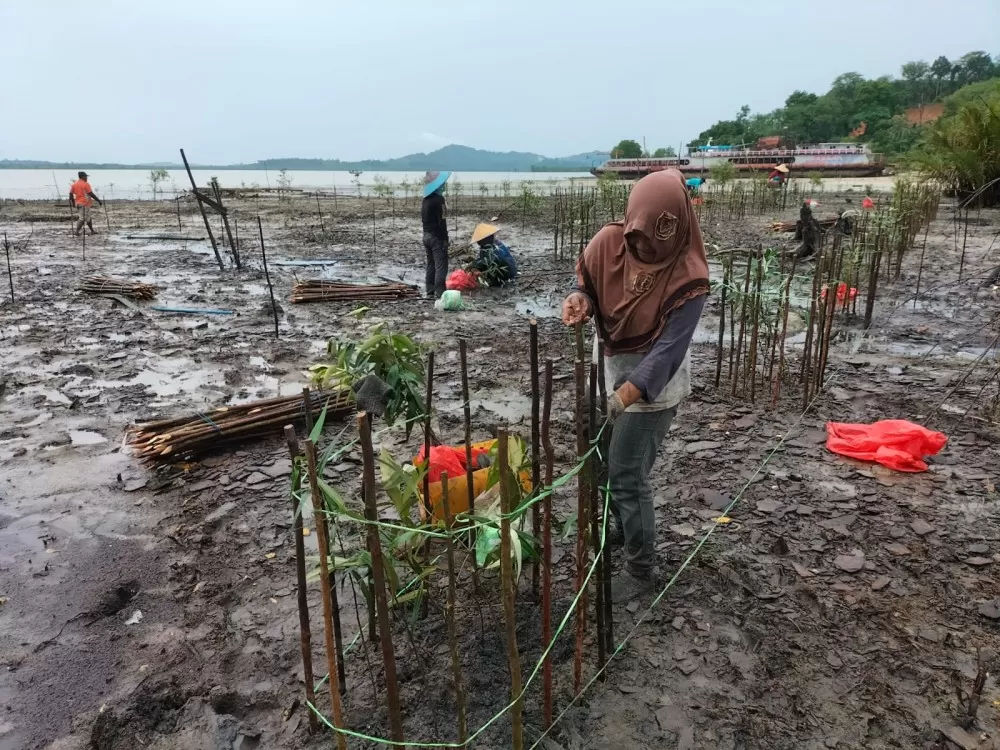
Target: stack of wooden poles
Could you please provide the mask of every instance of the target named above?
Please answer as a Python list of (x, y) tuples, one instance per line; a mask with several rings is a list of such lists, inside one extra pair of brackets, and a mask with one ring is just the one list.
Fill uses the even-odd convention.
[(390, 282), (379, 284), (355, 284), (324, 280), (307, 280), (298, 282), (293, 287), (291, 301), (297, 303), (324, 301), (396, 300), (418, 297), (418, 290), (413, 286), (396, 282)]
[[(306, 416), (305, 402), (303, 395), (294, 395), (217, 408), (205, 413), (190, 414), (176, 418), (137, 424), (128, 429), (127, 442), (138, 457), (149, 462), (169, 462), (192, 457), (223, 445), (274, 434), (281, 434), (284, 425), (304, 420)], [(310, 416), (316, 416), (326, 407), (330, 417), (348, 413), (355, 407), (348, 391), (312, 392), (308, 399)]]

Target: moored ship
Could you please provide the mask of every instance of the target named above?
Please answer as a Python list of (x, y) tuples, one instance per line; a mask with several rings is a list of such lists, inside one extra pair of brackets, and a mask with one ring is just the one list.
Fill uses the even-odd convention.
[(638, 178), (654, 172), (674, 167), (687, 174), (707, 174), (714, 165), (727, 162), (733, 165), (738, 172), (769, 172), (779, 165), (786, 164), (791, 175), (801, 176), (815, 172), (827, 176), (878, 176), (886, 169), (883, 155), (871, 152), (866, 144), (852, 143), (822, 143), (791, 148), (779, 147), (777, 138), (763, 138), (753, 147), (721, 145), (710, 145), (692, 148), (686, 156), (661, 158), (610, 159), (600, 166), (591, 170), (594, 175), (612, 174), (624, 178)]

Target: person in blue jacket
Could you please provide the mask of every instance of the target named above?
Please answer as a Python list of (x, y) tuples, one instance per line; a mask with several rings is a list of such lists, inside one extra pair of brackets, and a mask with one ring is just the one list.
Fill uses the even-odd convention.
[(696, 197), (700, 191), (700, 188), (707, 182), (707, 178), (701, 176), (685, 179), (685, 185), (689, 194)]
[(492, 287), (505, 285), (514, 281), (518, 273), (517, 264), (508, 246), (497, 239), (498, 227), (489, 224), (481, 223), (476, 226), (472, 236), (472, 242), (477, 243), (479, 248), (478, 256), (471, 267), (480, 272), (480, 278)]

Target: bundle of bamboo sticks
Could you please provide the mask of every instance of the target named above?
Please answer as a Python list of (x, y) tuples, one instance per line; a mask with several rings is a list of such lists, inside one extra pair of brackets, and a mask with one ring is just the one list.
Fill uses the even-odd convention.
[(390, 300), (396, 300), (418, 297), (418, 290), (413, 286), (396, 282), (390, 282), (379, 284), (355, 284), (323, 280), (309, 280), (297, 282), (293, 287), (291, 301), (297, 303), (320, 301)]
[(117, 295), (140, 300), (152, 300), (156, 295), (158, 290), (156, 286), (143, 283), (110, 277), (94, 276), (87, 276), (81, 280), (78, 289), (87, 293), (109, 295)]
[[(190, 414), (181, 417), (133, 425), (128, 429), (126, 439), (135, 455), (147, 462), (169, 462), (184, 459), (224, 445), (274, 434), (280, 434), (284, 426), (306, 418), (306, 404), (304, 396), (297, 395), (263, 400), (237, 405), (220, 407), (205, 413)], [(309, 396), (309, 410), (310, 418), (319, 414), (325, 406), (329, 418), (344, 414), (355, 408), (349, 392), (342, 390), (330, 392), (312, 392)]]

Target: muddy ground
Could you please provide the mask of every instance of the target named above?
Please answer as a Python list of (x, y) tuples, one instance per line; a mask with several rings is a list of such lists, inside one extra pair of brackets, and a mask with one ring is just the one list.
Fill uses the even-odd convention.
[[(149, 240), (155, 234), (205, 235), (194, 206), (182, 203), (180, 231), (173, 203), (118, 203), (96, 218), (99, 234), (81, 246), (61, 209), (45, 203), (0, 205), (0, 227), (11, 238), (15, 302), (0, 311), (0, 749), (328, 748), (328, 735), (310, 737), (302, 694), (285, 442), (279, 436), (157, 471), (135, 462), (123, 444), (124, 428), (135, 421), (300, 390), (329, 337), (356, 337), (377, 321), (414, 335), (437, 351), (437, 433), (451, 442), (461, 438), (457, 340), (470, 340), (474, 438), (486, 438), (498, 423), (527, 431), (527, 328), (530, 315), (539, 318), (543, 357), (555, 360), (557, 391), (553, 430), (559, 469), (573, 464), (571, 342), (554, 313), (571, 280), (570, 262), (553, 260), (548, 217), (501, 216), (505, 236), (521, 263), (522, 277), (514, 288), (476, 293), (467, 312), (443, 314), (423, 300), (376, 304), (359, 321), (355, 303), (292, 305), (286, 301), (295, 276), (420, 281), (423, 262), (416, 205), (355, 202), (322, 203), (323, 226), (311, 201), (233, 200), (247, 270), (220, 272), (206, 240)], [(716, 299), (710, 301), (693, 352), (695, 392), (682, 407), (654, 472), (662, 565), (671, 574), (735, 492), (742, 498), (656, 608), (616, 608), (615, 637), (629, 643), (539, 745), (546, 748), (1000, 748), (1000, 687), (988, 677), (975, 724), (962, 730), (956, 689), (971, 690), (979, 650), (996, 671), (1000, 621), (996, 316), (1000, 299), (981, 282), (999, 261), (1000, 212), (984, 211), (969, 224), (963, 275), (948, 204), (929, 231), (920, 298), (913, 302), (919, 251), (908, 254), (899, 280), (882, 288), (871, 332), (846, 324), (834, 343), (827, 386), (807, 413), (791, 383), (778, 409), (754, 406), (714, 388)], [(408, 740), (449, 741), (456, 736), (439, 579), (426, 618), (394, 629)], [(487, 573), (482, 596), (472, 595), (465, 561), (462, 583), (462, 655), (470, 702), (470, 726), (478, 727), (503, 707), (509, 687), (495, 576)], [(881, 418), (909, 418), (946, 432), (950, 441), (925, 474), (904, 474), (835, 456), (824, 447), (826, 420), (868, 422)], [(348, 656), (345, 710), (351, 729), (382, 737), (388, 733), (379, 652), (362, 634), (349, 587), (341, 592)], [(133, 309), (73, 290), (85, 272), (132, 277), (162, 286), (158, 304), (232, 310), (235, 315), (180, 315)], [(792, 239), (767, 232), (771, 220), (795, 218), (789, 210), (703, 227), (722, 250), (762, 243), (791, 250)], [(539, 654), (538, 610), (522, 577), (518, 637), (527, 674)], [(253, 216), (261, 213), (274, 286), (281, 305), (280, 338), (274, 339)], [(556, 610), (561, 615), (570, 597), (572, 538), (555, 543)], [(558, 711), (571, 701), (571, 641), (563, 637), (554, 649)], [(473, 199), (453, 219), (457, 239), (500, 209)], [(327, 478), (350, 496), (358, 491), (358, 457), (350, 455)], [(543, 730), (537, 681), (526, 696), (526, 736), (533, 745)], [(478, 738), (477, 748), (509, 747), (506, 716)], [(382, 443), (400, 459), (412, 455), (419, 439), (384, 433)], [(314, 662), (322, 665), (318, 591), (312, 590)], [(576, 499), (572, 482), (556, 495), (556, 514), (565, 520)], [(334, 258), (324, 267), (281, 266), (278, 261)], [(829, 195), (819, 213), (836, 208), (849, 195)], [(357, 545), (361, 530), (344, 526), (347, 546)], [(593, 644), (589, 645), (585, 680), (594, 672)]]

